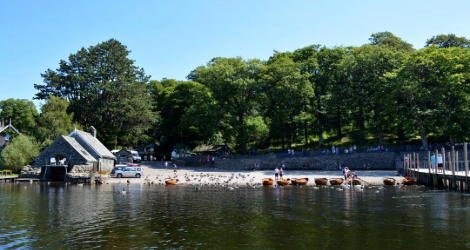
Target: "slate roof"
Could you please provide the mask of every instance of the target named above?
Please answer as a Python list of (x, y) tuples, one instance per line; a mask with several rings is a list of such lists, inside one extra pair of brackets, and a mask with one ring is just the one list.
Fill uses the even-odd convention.
[(114, 155), (96, 138), (94, 137), (89, 133), (79, 130), (75, 130), (68, 136), (73, 137), (78, 136), (82, 138), (100, 157), (112, 159), (116, 159)]
[(61, 136), (64, 140), (68, 142), (70, 146), (74, 148), (84, 159), (89, 162), (98, 162), (95, 158), (86, 151), (86, 149), (81, 146), (75, 139), (75, 138), (67, 136)]

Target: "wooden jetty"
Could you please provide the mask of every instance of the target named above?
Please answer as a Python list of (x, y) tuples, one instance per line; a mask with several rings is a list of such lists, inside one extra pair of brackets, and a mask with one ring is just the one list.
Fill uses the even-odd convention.
[[(467, 143), (464, 143), (463, 152), (463, 161), (459, 161), (458, 151), (453, 148), (447, 154), (443, 147), (440, 152), (437, 149), (433, 152), (435, 157), (435, 167), (432, 166), (431, 157), (431, 151), (427, 151), (427, 157), (425, 162), (419, 163), (419, 155), (415, 153), (404, 155), (404, 171), (407, 176), (417, 178), (419, 183), (447, 188), (455, 189), (465, 191), (470, 191)], [(438, 167), (439, 162), (441, 162), (440, 157), (442, 157), (442, 169)]]
[(18, 177), (15, 175), (13, 175), (11, 170), (3, 170), (1, 171), (0, 172), (0, 181), (9, 182), (14, 182)]

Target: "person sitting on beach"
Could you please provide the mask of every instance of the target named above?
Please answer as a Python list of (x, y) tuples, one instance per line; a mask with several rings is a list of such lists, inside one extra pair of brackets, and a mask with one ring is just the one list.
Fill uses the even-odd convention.
[(352, 177), (351, 175), (352, 179), (357, 179), (358, 178), (355, 172), (353, 172)]

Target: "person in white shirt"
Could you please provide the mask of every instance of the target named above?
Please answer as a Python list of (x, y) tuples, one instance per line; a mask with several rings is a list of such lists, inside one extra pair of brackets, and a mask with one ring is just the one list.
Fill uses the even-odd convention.
[(279, 177), (279, 169), (276, 167), (274, 171), (275, 175), (275, 180), (277, 181)]

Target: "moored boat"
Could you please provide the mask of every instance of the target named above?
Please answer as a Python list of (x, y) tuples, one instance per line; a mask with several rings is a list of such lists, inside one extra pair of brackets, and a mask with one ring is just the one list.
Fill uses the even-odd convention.
[(309, 179), (307, 178), (298, 178), (296, 179), (292, 179), (291, 181), (293, 185), (306, 185)]
[(406, 177), (402, 180), (402, 184), (405, 185), (413, 185), (417, 184), (417, 179), (415, 178), (410, 177)]
[(282, 186), (289, 185), (290, 181), (290, 179), (280, 179), (282, 180), (278, 180), (277, 183), (278, 185)]
[(358, 179), (354, 179), (352, 180), (348, 180), (347, 183), (347, 184), (351, 184), (351, 181), (352, 181), (352, 185), (361, 185), (362, 183), (362, 181)]
[(328, 179), (326, 178), (315, 178), (314, 180), (316, 185), (327, 185), (328, 183)]
[(331, 185), (341, 185), (344, 181), (344, 179), (342, 178), (330, 178), (330, 180), (329, 180)]
[(274, 181), (272, 178), (265, 178), (264, 180), (263, 178), (262, 184), (265, 185), (273, 185)]
[(166, 179), (165, 182), (166, 185), (174, 185), (178, 182), (180, 181), (177, 179)]
[(385, 178), (383, 181), (384, 184), (387, 185), (392, 185), (392, 186), (396, 184), (396, 180), (393, 178)]

